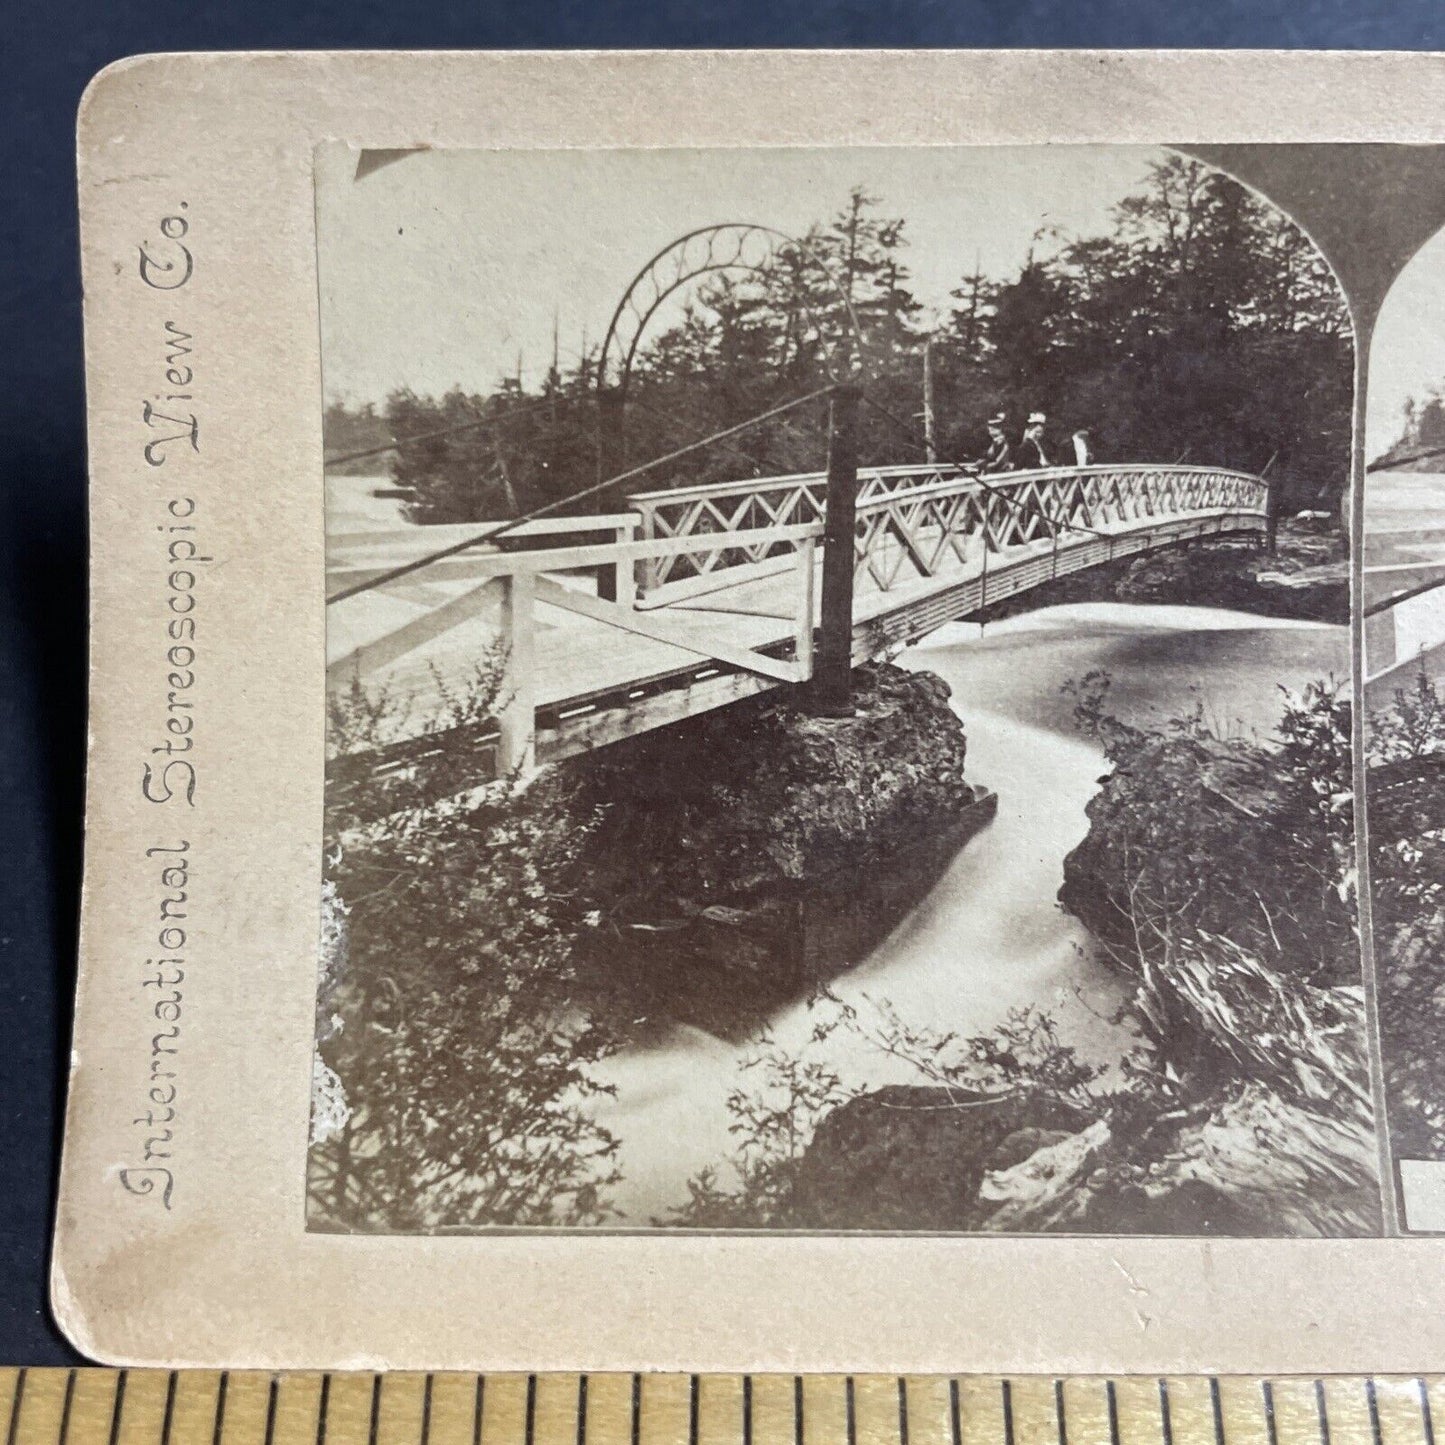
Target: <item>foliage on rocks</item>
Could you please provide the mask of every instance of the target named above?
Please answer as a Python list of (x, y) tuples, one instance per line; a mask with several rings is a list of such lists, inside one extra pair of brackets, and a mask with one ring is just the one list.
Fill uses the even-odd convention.
[(1185, 931), (1228, 936), (1262, 957), (1277, 958), (1291, 973), (1326, 984), (1359, 980), (1359, 954), (1353, 906), (1353, 800), (1349, 705), (1336, 683), (1311, 683), (1299, 697), (1286, 693), (1276, 738), (1269, 742), (1219, 734), (1197, 709), (1161, 730), (1140, 730), (1107, 713), (1108, 676), (1097, 671), (1070, 685), (1080, 728), (1100, 743), (1111, 769), (1088, 808), (1090, 833), (1066, 860), (1061, 902), (1089, 925), (1123, 969), (1138, 973), (1140, 960), (1157, 958)]
[(1433, 680), (1422, 667), (1408, 685), (1397, 689), (1388, 707), (1368, 720), (1372, 899), (1379, 985), (1382, 1044), (1392, 1136), (1396, 1151), (1406, 1157), (1439, 1157), (1445, 1150), (1445, 1071), (1440, 1068), (1440, 1038), (1445, 1035), (1445, 805), (1445, 702)]
[[(606, 1218), (616, 1142), (592, 1121), (593, 1066), (659, 1017), (699, 1022), (721, 1033), (742, 1020), (752, 1027), (760, 1002), (796, 993), (812, 965), (822, 972), (846, 966), (854, 938), (898, 915), (898, 889), (928, 881), (912, 860), (919, 836), (953, 844), (977, 792), (963, 780), (966, 741), (942, 680), (884, 665), (858, 670), (854, 717), (824, 720), (781, 694), (762, 697), (568, 761), (533, 778), (477, 787), (471, 730), (497, 706), (496, 670), (484, 667), (419, 734), (426, 746), (413, 764), (329, 792), (311, 1185), (313, 1218), (336, 1229), (460, 1228), (517, 1223), (596, 1223)], [(405, 700), (354, 688), (333, 698), (329, 743), (334, 760), (384, 745), (407, 729)], [(780, 1065), (792, 1102), (784, 1115), (748, 1114), (747, 1129), (765, 1138), (807, 1099), (835, 1101), (827, 1070)], [(789, 953), (823, 926), (806, 926), (809, 908), (843, 924), (814, 964)], [(753, 1190), (782, 1196), (784, 1174), (772, 1166), (772, 1142), (749, 1155)]]
[(738, 1146), (731, 1159), (702, 1171), (690, 1183), (690, 1199), (662, 1223), (704, 1228), (751, 1227), (838, 1229), (979, 1228), (989, 1212), (975, 1198), (990, 1166), (1016, 1160), (1085, 1123), (1096, 1072), (1059, 1041), (1051, 1018), (1035, 1009), (1017, 1010), (996, 1032), (967, 1039), (909, 1026), (886, 1002), (874, 1001), (866, 1015), (825, 995), (814, 1002), (819, 1014), (810, 1045), (818, 1045), (842, 1028), (916, 1071), (920, 1083), (847, 1090), (836, 1073), (765, 1038), (744, 1066), (760, 1080), (752, 1090), (736, 1088), (727, 1101)]
[[(1196, 713), (1156, 732), (1124, 725), (1106, 710), (1107, 678), (1096, 675), (1074, 686), (1081, 726), (1102, 744), (1113, 766), (1090, 810), (1091, 834), (1071, 858), (1065, 897), (1103, 935), (1109, 956), (1134, 984), (1125, 1012), (1139, 1040), (1120, 1067), (1104, 1073), (1085, 1064), (1060, 1040), (1050, 1016), (1026, 1010), (987, 1036), (965, 1040), (911, 1029), (883, 1004), (866, 1020), (849, 1011), (842, 1023), (915, 1072), (918, 1083), (860, 1091), (840, 1102), (776, 1090), (784, 1060), (768, 1059), (773, 1109), (796, 1109), (786, 1132), (752, 1133), (761, 1097), (732, 1104), (747, 1167), (705, 1174), (675, 1222), (842, 1228), (1316, 1235), (1367, 1234), (1378, 1226), (1378, 1187), (1363, 1032), (1364, 1001), (1353, 931), (1348, 713), (1331, 685), (1317, 684), (1286, 700), (1277, 736), (1269, 745), (1217, 737)], [(769, 1188), (755, 1188), (762, 1157)]]
[(1068, 859), (1062, 900), (1097, 929), (1113, 962), (1137, 981), (1131, 1010), (1146, 1043), (1123, 1098), (1111, 1106), (1087, 1196), (1101, 1215), (1113, 1209), (1180, 1228), (1179, 1199), (1192, 1196), (1215, 1230), (1315, 1234), (1368, 1233), (1378, 1212), (1373, 1109), (1367, 1086), (1363, 991), (1354, 914), (1353, 787), (1350, 710), (1334, 683), (1311, 682), (1299, 696), (1286, 692), (1275, 737), (1268, 743), (1220, 737), (1195, 713), (1161, 734), (1125, 727), (1106, 713), (1107, 679), (1095, 677), (1077, 687), (1079, 724), (1099, 738), (1113, 767), (1089, 809), (1091, 832)]

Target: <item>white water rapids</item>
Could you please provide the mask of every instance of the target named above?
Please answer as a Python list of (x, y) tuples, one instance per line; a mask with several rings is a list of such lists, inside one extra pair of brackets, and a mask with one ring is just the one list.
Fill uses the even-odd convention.
[[(935, 672), (947, 681), (967, 732), (969, 777), (998, 792), (998, 816), (963, 847), (927, 894), (861, 964), (833, 980), (832, 992), (867, 1016), (884, 999), (908, 1025), (966, 1036), (989, 1031), (1013, 1009), (1031, 1004), (1055, 1015), (1062, 1038), (1096, 1063), (1111, 1064), (1129, 1048), (1130, 1033), (1110, 1020), (1123, 996), (1120, 983), (1097, 959), (1090, 936), (1056, 901), (1064, 858), (1087, 831), (1085, 808), (1106, 765), (1096, 745), (1077, 733), (1062, 683), (1101, 668), (1112, 676), (1108, 709), (1134, 723), (1162, 722), (1200, 706), (1217, 731), (1268, 738), (1281, 713), (1281, 686), (1297, 690), (1313, 678), (1348, 678), (1348, 639), (1344, 627), (1276, 620), (1205, 608), (1094, 603), (1044, 609), (994, 624), (951, 624), (902, 656), (901, 665)], [(595, 1110), (599, 1121), (619, 1138), (621, 1182), (611, 1194), (625, 1224), (644, 1225), (686, 1199), (688, 1177), (731, 1154), (727, 1094), (762, 1082), (740, 1066), (751, 1048), (678, 1025), (657, 1044), (619, 1054), (596, 1072), (618, 1091)], [(827, 1061), (849, 1086), (919, 1081), (913, 1070), (845, 1028), (809, 1044), (819, 1014), (800, 1001), (775, 1013), (769, 1028), (780, 1047)]]

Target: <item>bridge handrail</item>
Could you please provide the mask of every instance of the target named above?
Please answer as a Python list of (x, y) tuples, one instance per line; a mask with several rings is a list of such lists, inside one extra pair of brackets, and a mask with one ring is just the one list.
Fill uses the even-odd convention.
[[(458, 540), (475, 535), (484, 522), (471, 521), (460, 523), (405, 524), (386, 528), (334, 532), (327, 537), (328, 551), (339, 552), (413, 541), (430, 545)], [(638, 516), (633, 512), (553, 516), (521, 524), (506, 534), (507, 541), (563, 534), (598, 532), (618, 532), (636, 525)], [(496, 545), (480, 542), (478, 548)]]
[[(1101, 536), (1132, 517), (1176, 510), (1182, 513), (1234, 505), (1268, 515), (1269, 487), (1262, 479), (1233, 469), (1180, 463), (1101, 463), (982, 474), (955, 464), (913, 464), (861, 470), (857, 510), (860, 528), (858, 561), (886, 591), (900, 567), (872, 553), (898, 542), (927, 575), (940, 556), (939, 527), (957, 551), (964, 534), (977, 532), (990, 549), (1076, 532)], [(691, 586), (694, 575), (770, 563), (767, 547), (738, 548), (730, 541), (742, 527), (822, 519), (826, 506), (826, 474), (800, 473), (791, 476), (672, 489), (629, 497), (645, 537), (699, 535), (713, 539), (717, 555), (704, 566), (681, 556), (657, 559), (642, 570), (641, 585), (646, 595), (660, 597), (676, 586)], [(920, 525), (933, 529), (933, 538), (924, 546), (916, 533)]]
[[(768, 475), (717, 483), (700, 483), (677, 487), (628, 493), (625, 499), (630, 506), (639, 503), (652, 504), (688, 500), (702, 496), (737, 495), (764, 488), (819, 484), (826, 481), (826, 471), (809, 471), (800, 473)], [(953, 474), (973, 474), (970, 468), (947, 463), (921, 464), (905, 464), (881, 466), (861, 466), (857, 469), (861, 487), (869, 482), (924, 473)]]
[(649, 538), (625, 542), (596, 543), (509, 552), (478, 549), (462, 554), (470, 574), (477, 580), (524, 574), (536, 574), (631, 563), (703, 552), (800, 543), (821, 539), (824, 527), (821, 521), (746, 530), (723, 534), (698, 533), (676, 537)]
[(947, 496), (973, 489), (1002, 493), (1036, 484), (1094, 477), (1116, 477), (1152, 474), (1161, 476), (1193, 478), (1211, 476), (1253, 484), (1259, 491), (1262, 501), (1267, 492), (1267, 484), (1249, 474), (1216, 467), (1153, 467), (1140, 464), (1063, 467), (977, 475), (972, 473), (923, 484), (904, 493), (896, 492), (859, 499), (856, 510), (861, 513), (883, 510), (904, 500)]
[[(932, 474), (945, 481), (960, 477), (997, 486), (1017, 481), (1048, 480), (1069, 476), (1153, 473), (1157, 474), (1220, 475), (1266, 485), (1258, 476), (1231, 468), (1183, 463), (1093, 463), (1083, 467), (1062, 465), (1039, 469), (982, 472), (961, 464), (942, 462), (858, 467), (861, 503), (868, 482)], [(720, 483), (703, 483), (627, 494), (626, 501), (631, 507), (659, 505), (713, 497), (744, 495), (751, 492), (827, 482), (825, 470), (757, 477)]]

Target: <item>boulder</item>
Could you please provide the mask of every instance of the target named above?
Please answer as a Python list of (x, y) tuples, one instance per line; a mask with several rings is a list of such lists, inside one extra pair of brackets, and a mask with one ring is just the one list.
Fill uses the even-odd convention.
[(1016, 1159), (1020, 1146), (1029, 1139), (1049, 1142), (1067, 1138), (1085, 1122), (1074, 1107), (1039, 1093), (988, 1094), (963, 1088), (932, 1085), (894, 1085), (879, 1088), (838, 1105), (821, 1121), (795, 1175), (796, 1215), (811, 1228), (829, 1229), (928, 1230), (962, 1231), (980, 1228), (993, 1208), (979, 1198), (985, 1177)]

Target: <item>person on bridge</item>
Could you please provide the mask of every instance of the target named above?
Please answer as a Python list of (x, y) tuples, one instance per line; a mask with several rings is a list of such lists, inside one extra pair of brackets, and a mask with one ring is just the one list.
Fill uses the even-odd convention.
[(1006, 417), (1002, 412), (989, 419), (987, 424), (989, 443), (984, 455), (976, 463), (980, 471), (987, 472), (1009, 471), (1012, 464), (1012, 453), (1005, 433)]
[(1045, 413), (1036, 411), (1029, 414), (1017, 452), (1016, 465), (1019, 470), (1030, 470), (1046, 468), (1050, 465), (1043, 447), (1043, 430), (1046, 420)]
[(1090, 431), (1086, 428), (1081, 428), (1073, 433), (1072, 439), (1075, 455), (1076, 466), (1083, 467), (1090, 465), (1092, 458), (1092, 451), (1090, 443)]

